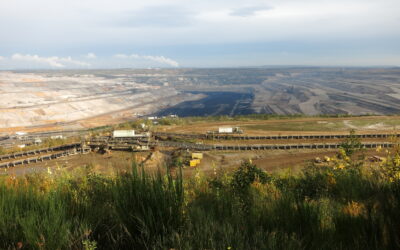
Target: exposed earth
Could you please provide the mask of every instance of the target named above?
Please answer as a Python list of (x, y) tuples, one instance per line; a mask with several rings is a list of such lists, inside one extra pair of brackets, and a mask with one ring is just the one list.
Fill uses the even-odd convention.
[[(236, 115), (256, 113), (277, 114), (305, 114), (309, 115), (326, 114), (371, 114), (390, 115), (400, 113), (400, 68), (234, 68), (230, 69), (160, 69), (138, 70), (129, 69), (113, 70), (76, 70), (54, 71), (0, 71), (0, 131), (16, 131), (30, 129), (86, 128), (118, 123), (142, 116), (177, 114), (181, 116)], [(377, 128), (382, 125), (376, 124)]]

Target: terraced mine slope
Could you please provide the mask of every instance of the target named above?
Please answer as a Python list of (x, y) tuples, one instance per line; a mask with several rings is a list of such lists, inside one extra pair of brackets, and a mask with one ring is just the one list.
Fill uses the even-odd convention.
[(67, 72), (30, 73), (0, 72), (0, 128), (43, 126), (70, 126), (78, 128), (86, 126), (86, 119), (95, 118), (99, 123), (91, 121), (90, 126), (96, 126), (127, 119), (132, 119), (140, 115), (151, 113), (167, 106), (174, 105), (183, 101), (199, 98), (196, 95), (181, 93), (172, 87), (164, 87), (139, 83), (125, 77), (125, 75), (103, 77), (98, 75), (90, 74)]
[(182, 116), (230, 115), (257, 113), (299, 114), (400, 114), (400, 68), (281, 68), (240, 68), (238, 69), (192, 69), (106, 70), (27, 72), (0, 72), (0, 129), (36, 127), (62, 127), (77, 128), (98, 126), (133, 119), (138, 116), (154, 114), (159, 115), (176, 114)]
[(179, 89), (190, 91), (219, 92), (235, 92), (230, 101), (224, 96), (216, 95), (198, 101), (179, 105), (161, 113), (174, 113), (186, 115), (185, 111), (182, 107), (187, 106), (196, 114), (206, 107), (212, 108), (211, 102), (219, 102), (219, 107), (207, 112), (207, 114), (225, 114), (229, 115), (236, 114), (261, 113), (282, 114), (306, 114), (310, 115), (323, 114), (397, 114), (400, 110), (400, 69), (396, 68), (391, 69), (321, 68), (303, 68), (269, 69), (260, 68), (256, 69), (227, 69), (193, 70), (184, 71), (183, 75), (173, 80)]

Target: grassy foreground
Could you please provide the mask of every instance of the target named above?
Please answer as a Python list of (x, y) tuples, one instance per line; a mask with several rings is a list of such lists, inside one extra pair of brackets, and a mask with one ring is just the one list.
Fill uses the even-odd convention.
[(193, 179), (182, 179), (181, 175), (160, 174), (150, 175), (144, 172), (141, 167), (134, 166), (132, 173), (121, 174), (115, 177), (106, 177), (88, 171), (78, 178), (65, 174), (57, 175), (51, 174), (27, 176), (19, 178), (7, 177), (0, 180), (0, 249), (290, 249), (398, 249), (400, 244), (400, 158), (397, 147), (375, 168), (368, 168), (364, 166), (357, 142), (351, 141), (344, 143), (337, 157), (321, 164), (309, 164), (300, 175), (285, 174), (273, 175), (262, 171), (249, 161), (245, 161), (232, 175), (216, 174), (208, 178), (198, 173)]

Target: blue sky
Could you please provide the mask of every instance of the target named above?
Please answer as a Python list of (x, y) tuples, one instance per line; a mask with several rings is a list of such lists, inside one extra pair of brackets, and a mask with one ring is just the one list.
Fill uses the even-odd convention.
[(137, 68), (160, 67), (224, 67), (278, 65), (355, 66), (400, 65), (400, 0), (338, 0), (334, 1), (320, 0), (244, 0), (149, 0), (145, 1), (129, 0), (0, 0), (0, 69), (73, 68), (109, 68), (128, 67)]

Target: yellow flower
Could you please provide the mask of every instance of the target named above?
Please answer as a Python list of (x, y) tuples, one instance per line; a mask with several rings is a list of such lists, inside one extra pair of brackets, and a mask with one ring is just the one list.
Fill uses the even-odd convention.
[(351, 202), (350, 202), (343, 208), (343, 212), (351, 216), (356, 217), (362, 215), (364, 212), (365, 208), (364, 204), (353, 201)]
[(381, 148), (383, 147), (379, 146), (376, 148), (376, 152), (379, 152), (383, 149)]
[(336, 184), (336, 180), (333, 175), (330, 174), (328, 177), (328, 180), (327, 180), (330, 185), (335, 185)]
[(343, 165), (342, 163), (338, 165), (337, 168), (340, 169), (344, 169), (345, 165), (344, 167), (344, 163)]
[(400, 157), (396, 156), (394, 160), (394, 162), (396, 166), (400, 166)]

